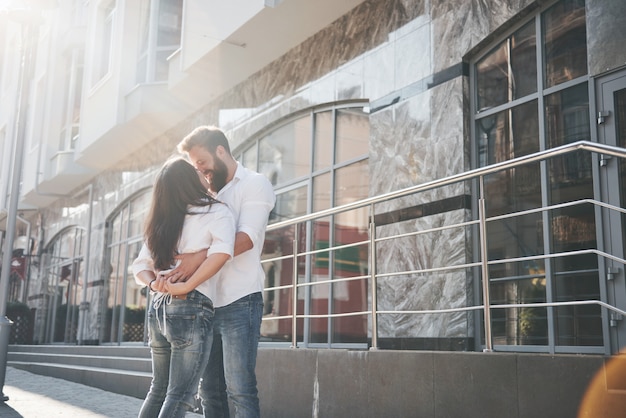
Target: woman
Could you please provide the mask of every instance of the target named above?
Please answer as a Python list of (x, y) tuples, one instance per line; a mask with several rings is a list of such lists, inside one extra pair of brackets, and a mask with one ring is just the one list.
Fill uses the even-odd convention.
[[(212, 291), (210, 280), (233, 255), (235, 228), (233, 215), (227, 206), (208, 195), (206, 181), (185, 159), (177, 158), (165, 163), (158, 175), (154, 187), (152, 201), (144, 232), (144, 244), (132, 267), (137, 282), (150, 288), (152, 298), (148, 313), (149, 344), (152, 356), (153, 377), (150, 389), (139, 413), (139, 417), (184, 417), (186, 411), (195, 407), (194, 397), (197, 391), (200, 378), (207, 363), (212, 343), (212, 320), (214, 313), (212, 301), (209, 297)], [(175, 283), (164, 278), (163, 274), (175, 266), (177, 254), (201, 251), (208, 248), (207, 257), (198, 269), (187, 281)]]

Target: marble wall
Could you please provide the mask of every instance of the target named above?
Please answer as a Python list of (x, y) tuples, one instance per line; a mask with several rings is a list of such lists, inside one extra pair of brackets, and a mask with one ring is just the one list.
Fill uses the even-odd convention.
[[(589, 75), (594, 76), (609, 72), (617, 68), (623, 68), (626, 64), (626, 49), (623, 44), (626, 39), (626, 2), (619, 0), (586, 0), (586, 7), (588, 57)], [(607, 19), (608, 15), (612, 19)]]

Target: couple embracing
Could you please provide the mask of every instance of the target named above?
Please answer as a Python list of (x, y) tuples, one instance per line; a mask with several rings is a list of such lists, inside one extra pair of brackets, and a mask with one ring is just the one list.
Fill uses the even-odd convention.
[(229, 399), (236, 417), (259, 417), (260, 413), (255, 370), (263, 307), (262, 293), (264, 280), (260, 259), (269, 214), (276, 202), (272, 186), (264, 176), (243, 167), (232, 157), (227, 137), (216, 127), (200, 126), (185, 137), (178, 146), (179, 151), (187, 154), (190, 162), (182, 158), (172, 159), (165, 163), (156, 178), (150, 210), (146, 222), (143, 246), (132, 267), (137, 283), (149, 287), (151, 295), (148, 314), (149, 344), (152, 355), (153, 376), (150, 388), (138, 417), (181, 417), (194, 408), (198, 388), (205, 417), (229, 417)]

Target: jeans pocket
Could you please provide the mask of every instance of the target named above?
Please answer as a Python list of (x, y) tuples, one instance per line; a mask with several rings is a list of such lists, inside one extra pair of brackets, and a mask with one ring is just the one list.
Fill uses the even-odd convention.
[(170, 314), (168, 313), (166, 318), (167, 324), (167, 338), (172, 346), (174, 348), (178, 348), (178, 349), (186, 347), (193, 343), (197, 319), (197, 315), (191, 314), (175, 314), (177, 313)]

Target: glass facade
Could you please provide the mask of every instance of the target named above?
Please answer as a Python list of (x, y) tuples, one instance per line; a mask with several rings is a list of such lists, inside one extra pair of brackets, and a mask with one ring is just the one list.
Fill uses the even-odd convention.
[[(363, 111), (362, 105), (346, 106), (310, 112), (288, 122), (257, 139), (244, 150), (239, 158), (245, 165), (266, 175), (276, 187), (277, 203), (270, 217), (271, 223), (338, 206), (368, 197), (369, 183), (368, 159), (369, 147), (369, 115)], [(313, 221), (283, 230), (268, 233), (264, 249), (264, 258), (292, 255), (295, 240), (299, 252), (308, 253), (298, 258), (297, 275), (298, 283), (306, 285), (299, 288), (296, 299), (298, 315), (311, 316), (298, 320), (298, 342), (305, 344), (365, 343), (367, 339), (367, 314), (329, 319), (314, 317), (330, 313), (367, 311), (367, 278), (340, 282), (335, 279), (366, 275), (368, 258), (367, 245), (349, 246), (368, 239), (368, 214), (360, 209)], [(291, 341), (292, 333), (293, 293), (291, 286), (294, 269), (292, 258), (265, 264), (266, 273), (265, 318), (262, 327), (263, 341)], [(331, 243), (348, 247), (327, 252)]]
[(44, 291), (43, 296), (45, 300), (44, 311), (37, 314), (43, 316), (42, 321), (46, 326), (40, 329), (40, 335), (34, 338), (43, 343), (61, 342), (66, 343), (76, 343), (78, 335), (79, 313), (79, 306), (83, 298), (84, 281), (83, 262), (86, 232), (83, 228), (71, 227), (66, 229), (52, 239), (42, 256), (46, 266), (41, 272), (44, 285)]
[(108, 265), (109, 270), (105, 272), (105, 289), (102, 306), (104, 310), (100, 315), (105, 319), (102, 327), (103, 331), (100, 337), (102, 343), (116, 343), (137, 341), (142, 342), (147, 340), (147, 335), (144, 329), (147, 301), (147, 291), (136, 283), (132, 273), (131, 264), (138, 254), (143, 242), (143, 228), (146, 215), (149, 208), (151, 192), (144, 191), (122, 205), (114, 214), (107, 223), (107, 253), (104, 258), (109, 261)]
[[(473, 116), (477, 149), (477, 165), (481, 167), (581, 140), (591, 140), (586, 51), (585, 1), (564, 0), (558, 2), (529, 21), (476, 61), (474, 68), (475, 92)], [(565, 206), (558, 206), (548, 211), (532, 211), (518, 217), (502, 217), (487, 224), (488, 256), (491, 261), (498, 260), (489, 270), (493, 304), (515, 304), (600, 299), (597, 255), (591, 254), (563, 257), (532, 257), (554, 255), (569, 251), (597, 248), (594, 208), (591, 204), (582, 203)], [(590, 154), (580, 151), (518, 168), (501, 171), (485, 177), (486, 215), (491, 217), (594, 197)], [(493, 337), (495, 345), (603, 346), (600, 307), (595, 305), (549, 308), (539, 307), (498, 309), (493, 312)]]

